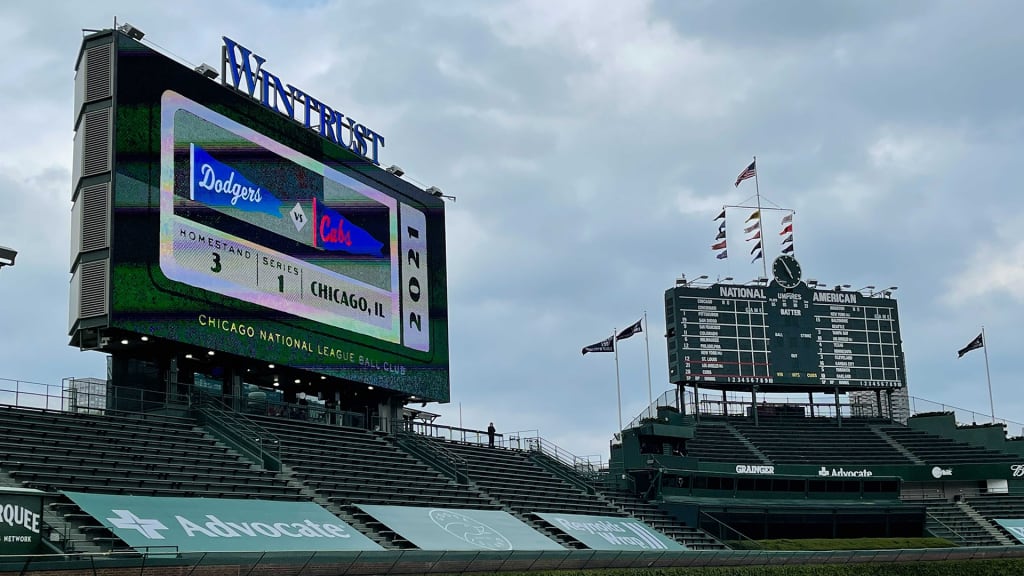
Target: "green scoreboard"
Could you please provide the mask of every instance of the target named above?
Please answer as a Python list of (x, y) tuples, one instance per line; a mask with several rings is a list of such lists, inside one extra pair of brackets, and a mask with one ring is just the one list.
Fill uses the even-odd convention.
[(904, 387), (906, 380), (896, 301), (890, 298), (850, 291), (813, 289), (799, 282), (788, 289), (775, 280), (765, 286), (717, 284), (703, 287), (681, 284), (667, 290), (665, 294), (667, 337), (670, 381), (679, 384), (697, 384), (703, 387), (723, 389), (743, 389), (756, 385), (765, 390), (829, 389), (838, 387), (848, 389), (880, 389)]

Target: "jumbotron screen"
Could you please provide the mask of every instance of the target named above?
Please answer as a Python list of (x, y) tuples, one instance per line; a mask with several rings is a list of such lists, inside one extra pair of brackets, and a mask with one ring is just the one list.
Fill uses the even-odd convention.
[(719, 389), (748, 389), (754, 384), (765, 390), (826, 389), (885, 389), (905, 386), (906, 380), (896, 301), (887, 297), (870, 296), (852, 291), (816, 290), (802, 284), (788, 290), (773, 282), (766, 286), (716, 284), (708, 287), (681, 285), (668, 289), (665, 294), (666, 318), (670, 381)]
[(114, 216), (111, 326), (162, 338), (410, 393), (424, 399), (449, 400), (445, 252), (443, 203), (313, 131), (121, 35), (117, 35)]

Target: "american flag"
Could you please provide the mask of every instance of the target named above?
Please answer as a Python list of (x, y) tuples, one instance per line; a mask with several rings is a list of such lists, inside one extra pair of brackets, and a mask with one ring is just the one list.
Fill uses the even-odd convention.
[(742, 181), (756, 176), (756, 159), (744, 170), (739, 174), (735, 182), (735, 187), (738, 187)]

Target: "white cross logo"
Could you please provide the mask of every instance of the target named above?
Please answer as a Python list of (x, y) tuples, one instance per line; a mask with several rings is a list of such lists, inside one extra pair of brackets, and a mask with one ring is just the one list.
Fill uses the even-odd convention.
[(137, 530), (148, 539), (164, 539), (164, 536), (157, 531), (169, 529), (157, 519), (144, 519), (137, 516), (128, 510), (111, 510), (118, 516), (106, 519), (113, 524), (117, 528)]

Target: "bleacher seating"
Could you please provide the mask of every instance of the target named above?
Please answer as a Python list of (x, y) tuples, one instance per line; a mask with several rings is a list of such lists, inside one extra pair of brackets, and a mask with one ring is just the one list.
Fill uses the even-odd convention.
[(956, 441), (949, 438), (899, 425), (880, 426), (879, 430), (883, 432), (908, 450), (927, 464), (945, 466), (963, 464), (1002, 463), (1014, 464), (1021, 460), (1018, 456)]
[(1017, 542), (1016, 538), (1009, 534), (1005, 529), (994, 522), (997, 519), (1024, 519), (1024, 495), (1014, 494), (986, 494), (968, 499), (967, 504), (988, 521), (993, 526), (1002, 533), (1006, 534), (1013, 542)]
[(607, 485), (600, 487), (601, 494), (634, 517), (666, 535), (682, 543), (691, 549), (700, 550), (725, 549), (724, 545), (702, 530), (688, 526), (677, 520), (653, 503), (645, 502), (631, 492)]
[(437, 440), (443, 442), (446, 449), (461, 456), (469, 464), (469, 476), (483, 490), (520, 514), (528, 514), (534, 512), (545, 512), (587, 514), (610, 516), (625, 516), (616, 507), (564, 481), (529, 459), (525, 451), (488, 447), (480, 445)]
[(151, 496), (202, 496), (222, 498), (302, 499), (300, 491), (272, 472), (258, 469), (198, 429), (191, 420), (169, 417), (148, 417), (80, 414), (63, 412), (30, 410), (4, 406), (0, 410), (0, 468), (27, 487), (53, 491), (74, 491)]
[(840, 425), (834, 418), (780, 418), (776, 419), (762, 419), (756, 426), (752, 419), (737, 420), (731, 423), (736, 429), (775, 464), (844, 465), (885, 464), (905, 465), (914, 463), (871, 428), (879, 421), (867, 419), (844, 419)]
[(754, 462), (759, 461), (759, 456), (738, 438), (728, 423), (719, 420), (698, 423), (694, 437), (686, 442), (686, 456), (694, 457), (704, 461), (733, 463), (738, 462)]
[[(51, 492), (70, 491), (127, 495), (228, 498), (255, 498), (275, 500), (302, 500), (301, 491), (274, 473), (259, 469), (207, 435), (190, 420), (172, 417), (110, 414), (98, 415), (0, 406), (0, 470), (25, 487)], [(47, 522), (68, 527), (68, 546), (81, 550), (101, 550), (124, 544), (67, 498), (52, 503), (43, 516)]]
[(281, 441), (281, 459), (303, 483), (336, 508), (395, 547), (405, 548), (411, 545), (358, 509), (355, 504), (406, 506), (428, 506), (493, 510), (501, 507), (467, 485), (457, 483), (400, 449), (377, 434), (362, 429), (336, 426), (304, 421), (247, 415), (246, 418), (276, 435)]

